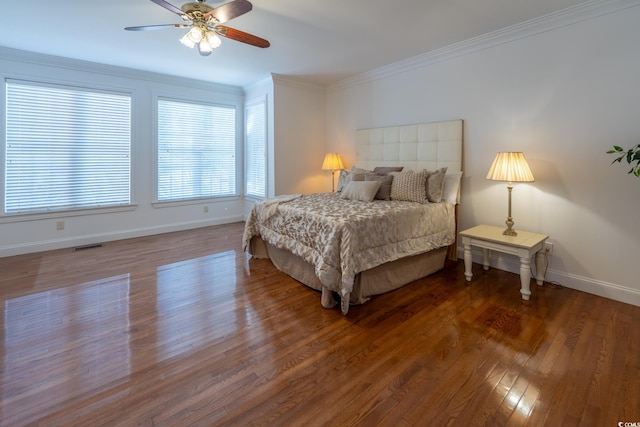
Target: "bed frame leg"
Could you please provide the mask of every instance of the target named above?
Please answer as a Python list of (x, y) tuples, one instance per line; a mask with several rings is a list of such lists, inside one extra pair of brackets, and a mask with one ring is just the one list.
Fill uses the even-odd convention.
[(333, 296), (333, 292), (328, 289), (323, 287), (322, 289), (321, 304), (324, 308), (333, 308), (337, 303)]

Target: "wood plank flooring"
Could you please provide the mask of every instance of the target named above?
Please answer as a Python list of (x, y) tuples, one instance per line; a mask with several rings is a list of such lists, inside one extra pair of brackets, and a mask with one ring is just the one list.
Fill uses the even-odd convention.
[(320, 307), (320, 295), (276, 270), (268, 260), (250, 260), (240, 248), (243, 223), (107, 243), (101, 248), (78, 251), (62, 250), (0, 259), (0, 395), (0, 426), (110, 426), (147, 425), (170, 426), (445, 426), (617, 426), (619, 422), (640, 422), (640, 308), (561, 287), (532, 285), (531, 301), (521, 302), (518, 275), (474, 266), (474, 281), (465, 283), (462, 261), (446, 263), (445, 270), (349, 310), (348, 316)]

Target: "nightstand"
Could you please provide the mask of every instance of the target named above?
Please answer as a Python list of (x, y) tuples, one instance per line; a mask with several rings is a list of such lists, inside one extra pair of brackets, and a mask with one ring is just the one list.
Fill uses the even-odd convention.
[(530, 287), (531, 274), (530, 267), (530, 260), (533, 254), (536, 254), (535, 262), (536, 268), (536, 283), (542, 286), (544, 278), (544, 244), (549, 236), (545, 234), (540, 234), (517, 230), (517, 236), (511, 236), (503, 235), (504, 228), (486, 225), (480, 225), (460, 232), (464, 249), (465, 276), (467, 281), (472, 281), (472, 263), (471, 246), (481, 247), (483, 251), (483, 266), (486, 271), (489, 267), (490, 251), (496, 251), (518, 256), (520, 260), (520, 275), (522, 300), (528, 300), (531, 294)]

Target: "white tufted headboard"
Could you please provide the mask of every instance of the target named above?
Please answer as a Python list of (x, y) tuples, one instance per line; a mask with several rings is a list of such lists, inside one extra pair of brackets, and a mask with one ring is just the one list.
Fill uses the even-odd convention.
[(357, 134), (356, 161), (355, 165), (362, 168), (371, 170), (377, 166), (402, 166), (406, 169), (420, 170), (424, 169), (434, 170), (447, 166), (449, 172), (461, 171), (462, 161), (463, 120), (448, 121), (358, 130)]

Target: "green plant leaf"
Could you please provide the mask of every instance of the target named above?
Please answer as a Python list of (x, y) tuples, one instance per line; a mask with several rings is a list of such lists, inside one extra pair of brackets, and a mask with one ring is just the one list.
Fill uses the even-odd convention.
[(607, 154), (612, 154), (616, 153), (621, 155), (613, 160), (610, 164), (617, 163), (621, 163), (624, 158), (628, 164), (633, 166), (628, 172), (628, 174), (632, 174), (637, 177), (640, 177), (640, 144), (637, 144), (630, 149), (625, 151), (621, 146), (614, 145), (612, 150), (607, 151)]

